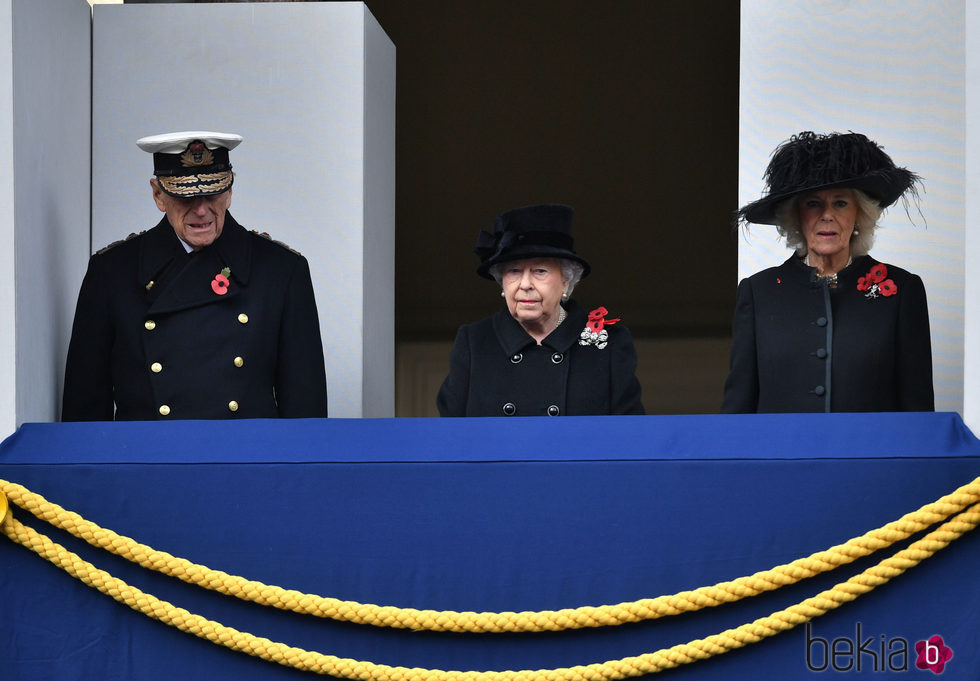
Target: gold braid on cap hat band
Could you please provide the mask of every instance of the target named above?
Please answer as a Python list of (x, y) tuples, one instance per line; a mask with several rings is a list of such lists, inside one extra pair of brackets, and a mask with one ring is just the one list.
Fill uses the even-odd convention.
[(219, 193), (229, 188), (233, 180), (233, 174), (229, 171), (218, 173), (176, 176), (157, 176), (158, 180), (169, 193), (184, 196), (198, 195), (204, 192)]

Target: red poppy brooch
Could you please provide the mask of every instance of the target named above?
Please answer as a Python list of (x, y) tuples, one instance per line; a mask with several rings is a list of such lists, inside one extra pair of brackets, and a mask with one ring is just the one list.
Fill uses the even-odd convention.
[(865, 276), (858, 279), (857, 290), (866, 292), (865, 298), (876, 298), (880, 295), (886, 297), (897, 294), (897, 286), (891, 279), (887, 279), (887, 267), (883, 264), (879, 263), (872, 267), (871, 269)]
[(211, 283), (211, 287), (214, 293), (218, 295), (226, 295), (230, 282), (228, 278), (230, 275), (230, 268), (225, 267), (215, 277)]
[(585, 328), (580, 334), (579, 345), (584, 346), (593, 345), (598, 349), (604, 349), (608, 342), (608, 331), (603, 327), (619, 322), (620, 318), (614, 319), (605, 319), (609, 311), (604, 307), (598, 307), (589, 313), (587, 323)]

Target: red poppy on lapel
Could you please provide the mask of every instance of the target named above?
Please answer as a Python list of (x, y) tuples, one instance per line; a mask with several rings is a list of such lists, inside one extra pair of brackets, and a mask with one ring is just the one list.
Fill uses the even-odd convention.
[(605, 315), (609, 313), (605, 307), (600, 306), (589, 313), (588, 316), (587, 328), (594, 333), (598, 333), (603, 330), (605, 325), (611, 325), (620, 321), (620, 319), (605, 319)]
[(220, 273), (216, 275), (214, 279), (211, 283), (211, 287), (215, 294), (220, 295), (226, 295), (230, 283), (228, 277), (230, 274), (230, 268), (225, 267)]
[(887, 267), (883, 264), (879, 263), (871, 268), (871, 270), (863, 277), (859, 277), (857, 285), (857, 291), (866, 291), (865, 298), (876, 298), (880, 295), (886, 297), (897, 294), (897, 285), (890, 279), (886, 279), (887, 275)]
[(609, 313), (605, 307), (599, 307), (589, 313), (587, 323), (585, 328), (580, 334), (579, 345), (585, 346), (592, 345), (601, 350), (607, 346), (609, 332), (604, 329), (604, 325), (611, 325), (620, 321), (620, 318), (612, 319), (605, 319), (605, 315)]

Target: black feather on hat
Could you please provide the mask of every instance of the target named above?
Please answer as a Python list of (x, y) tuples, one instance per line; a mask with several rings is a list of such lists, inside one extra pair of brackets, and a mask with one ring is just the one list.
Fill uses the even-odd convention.
[(824, 134), (804, 131), (790, 138), (776, 149), (764, 174), (767, 190), (765, 197), (741, 207), (737, 214), (739, 223), (776, 224), (775, 209), (781, 202), (800, 193), (840, 187), (860, 190), (876, 200), (882, 208), (889, 206), (907, 193), (917, 196), (916, 184), (922, 180), (919, 176), (905, 168), (898, 168), (879, 145), (862, 134), (853, 132)]
[(492, 233), (480, 231), (474, 250), (481, 262), (476, 272), (482, 277), (491, 278), (490, 268), (497, 263), (529, 258), (564, 258), (583, 264), (582, 279), (590, 273), (589, 263), (573, 250), (572, 225), (573, 209), (569, 206), (558, 204), (538, 204), (510, 210), (497, 217), (494, 223)]

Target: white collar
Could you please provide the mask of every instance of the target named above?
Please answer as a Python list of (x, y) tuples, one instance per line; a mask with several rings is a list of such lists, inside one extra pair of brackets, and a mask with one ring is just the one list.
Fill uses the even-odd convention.
[(178, 236), (175, 229), (175, 234), (187, 253), (191, 253), (194, 249), (186, 242)]

